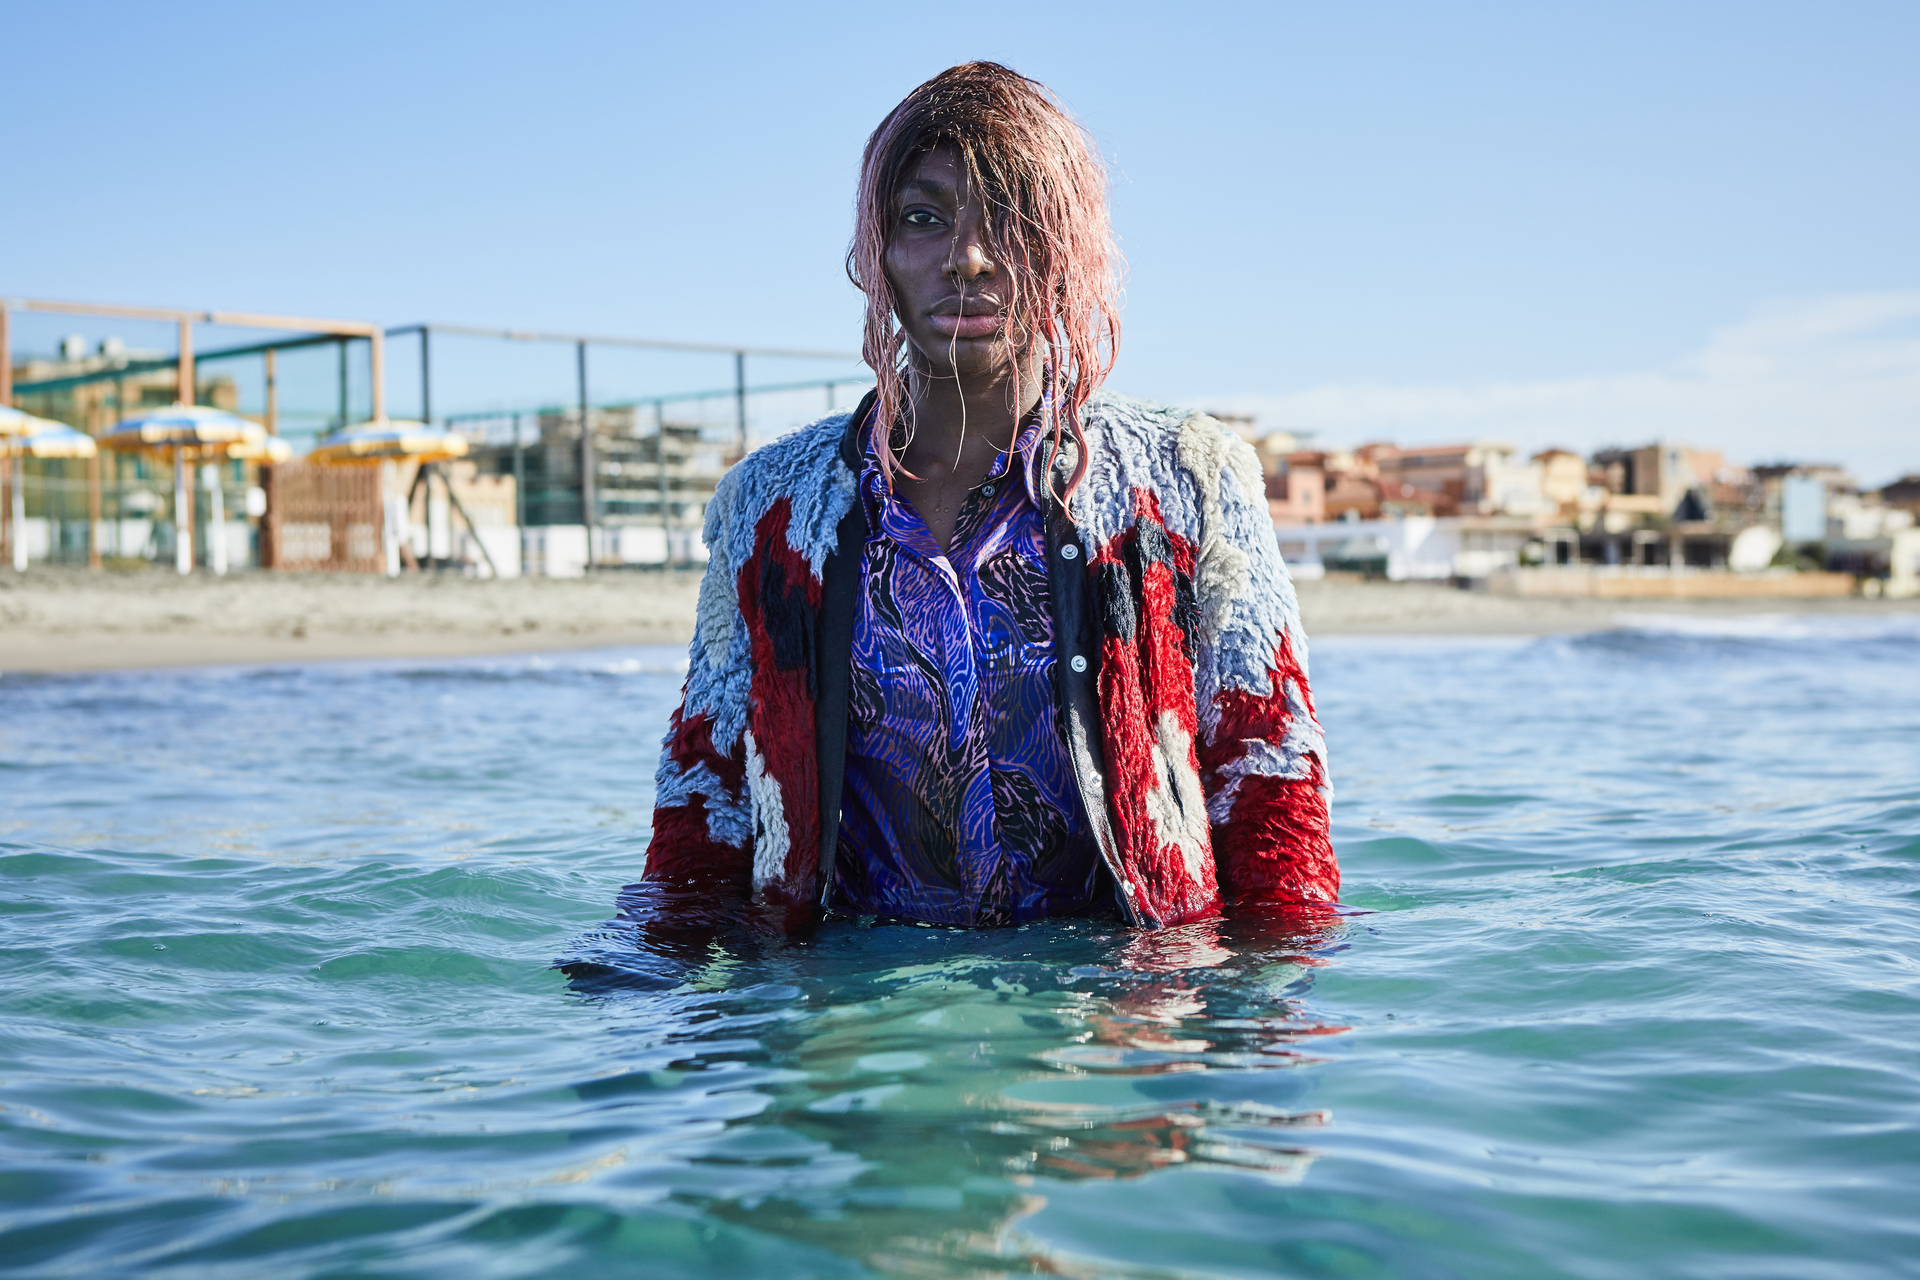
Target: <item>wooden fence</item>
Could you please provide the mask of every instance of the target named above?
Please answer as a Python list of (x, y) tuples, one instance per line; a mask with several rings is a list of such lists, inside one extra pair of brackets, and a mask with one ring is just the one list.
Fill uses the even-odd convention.
[(292, 463), (262, 468), (268, 507), (261, 527), (260, 552), (262, 568), (287, 571), (383, 572), (384, 567), (381, 538), (382, 510), (379, 473), (376, 467), (337, 467)]

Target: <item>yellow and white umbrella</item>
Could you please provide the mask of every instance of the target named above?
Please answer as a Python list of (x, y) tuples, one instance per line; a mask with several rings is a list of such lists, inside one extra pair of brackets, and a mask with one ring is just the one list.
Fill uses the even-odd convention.
[(252, 432), (242, 440), (218, 449), (208, 451), (210, 455), (234, 461), (247, 461), (269, 464), (289, 462), (293, 456), (292, 447), (281, 437), (268, 435), (263, 428), (255, 426)]
[[(189, 574), (192, 567), (191, 498), (184, 455), (207, 448), (220, 449), (243, 442), (262, 429), (247, 419), (219, 409), (177, 404), (124, 419), (99, 440), (103, 446), (117, 450), (168, 453), (173, 461), (176, 565), (179, 574)], [(215, 572), (225, 572), (224, 544), (215, 488), (214, 534), (209, 540), (209, 550)]]
[(19, 436), (51, 426), (61, 425), (9, 406), (0, 405), (0, 438)]
[(321, 439), (308, 455), (308, 461), (333, 465), (369, 464), (390, 461), (438, 462), (463, 457), (468, 451), (468, 442), (459, 435), (415, 421), (381, 419), (346, 427)]
[(83, 458), (95, 456), (97, 449), (91, 437), (64, 424), (30, 415), (9, 407), (0, 406), (0, 453), (7, 455), (12, 468), (10, 512), (12, 565), (16, 571), (24, 571), (27, 565), (25, 539), (24, 469), (11, 460), (27, 458)]
[(100, 439), (106, 447), (121, 450), (170, 450), (236, 443), (259, 431), (257, 424), (235, 414), (215, 408), (177, 404), (165, 408), (131, 416), (118, 423)]
[(40, 420), (36, 429), (0, 441), (0, 447), (17, 456), (51, 459), (91, 458), (97, 455), (97, 446), (93, 438), (80, 431), (60, 423)]

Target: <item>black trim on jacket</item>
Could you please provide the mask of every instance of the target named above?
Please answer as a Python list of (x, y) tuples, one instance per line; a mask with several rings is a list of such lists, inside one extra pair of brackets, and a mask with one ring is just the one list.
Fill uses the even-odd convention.
[[(1057, 480), (1070, 476), (1077, 462), (1077, 446), (1066, 436), (1056, 453), (1050, 437), (1042, 440), (1043, 513), (1055, 655), (1054, 676), (1056, 698), (1079, 794), (1119, 911), (1128, 924), (1142, 924), (1138, 911), (1117, 886), (1123, 885), (1108, 799), (1099, 724), (1098, 683), (1102, 643), (1089, 593), (1093, 582), (1074, 523), (1056, 496)], [(819, 906), (827, 907), (833, 890), (844, 783), (853, 622), (857, 610), (865, 541), (869, 534), (865, 505), (856, 491), (854, 502), (838, 526), (836, 548), (826, 560), (815, 648), (816, 736), (821, 824), (818, 866)], [(840, 457), (857, 481), (865, 466), (864, 426), (873, 411), (878, 392), (869, 392), (852, 414), (840, 445)]]

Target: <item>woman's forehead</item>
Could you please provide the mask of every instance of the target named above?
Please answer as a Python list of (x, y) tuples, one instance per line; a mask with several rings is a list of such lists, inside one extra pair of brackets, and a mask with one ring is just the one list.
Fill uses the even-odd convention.
[(910, 192), (934, 196), (954, 196), (966, 190), (968, 176), (957, 149), (950, 144), (943, 143), (918, 155), (906, 170), (899, 188), (902, 195)]

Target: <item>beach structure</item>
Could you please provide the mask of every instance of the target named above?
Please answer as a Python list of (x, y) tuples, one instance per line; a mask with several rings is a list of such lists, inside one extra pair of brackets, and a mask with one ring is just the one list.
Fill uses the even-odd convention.
[[(404, 563), (474, 572), (573, 574), (599, 568), (667, 566), (698, 561), (703, 507), (721, 473), (757, 441), (855, 401), (871, 380), (854, 353), (438, 324), (382, 328), (364, 322), (11, 299), (0, 293), (0, 399), (102, 436), (112, 422), (179, 404), (245, 412), (272, 437), (291, 435), (294, 457), (363, 423), (385, 421), (389, 339), (419, 342), (419, 423), (452, 431), (475, 446), (458, 474), (444, 459), (408, 473), (403, 458), (393, 468), (405, 510), (393, 540), (386, 537), (388, 498), (370, 498), (372, 518), (361, 510), (363, 483), (336, 469), (249, 455), (247, 468), (225, 466), (225, 498), (215, 499), (214, 454), (203, 449), (187, 488), (192, 518), (206, 524), (213, 502), (235, 511), (244, 486), (246, 522), (230, 526), (234, 555), (256, 551), (262, 567), (381, 572), (389, 567), (378, 543), (397, 540)], [(37, 467), (26, 489), (33, 556), (70, 560), (78, 549), (97, 567), (103, 550), (135, 559), (165, 555), (167, 517), (176, 507), (142, 451), (112, 451), (85, 475), (59, 464)], [(135, 349), (119, 336), (63, 337), (55, 356), (13, 361), (8, 319), (38, 311), (170, 323), (179, 331), (178, 353)], [(518, 357), (495, 358), (503, 347), (556, 346), (566, 357), (573, 394), (514, 402), (478, 389)], [(292, 330), (285, 336), (212, 350), (195, 344), (195, 329), (208, 324)], [(805, 369), (795, 362), (819, 362), (818, 376), (748, 381), (749, 369)], [(298, 497), (299, 519), (268, 519), (268, 502)], [(447, 414), (438, 405), (449, 382), (461, 398)], [(470, 535), (476, 521), (487, 530), (484, 551)], [(86, 490), (84, 523), (71, 503)], [(537, 424), (538, 439), (525, 449), (525, 430)], [(268, 526), (285, 527), (289, 536), (272, 541)], [(370, 536), (375, 550), (352, 555)], [(208, 377), (210, 363), (229, 371)]]
[(11, 482), (7, 511), (10, 534), (8, 540), (13, 570), (23, 573), (27, 566), (24, 489), (19, 463), (26, 458), (91, 458), (97, 453), (96, 445), (90, 437), (63, 424), (34, 417), (8, 407), (0, 407), (0, 455), (4, 456)]
[[(429, 352), (436, 337), (572, 348), (574, 402), (464, 411), (441, 419), (475, 436), (478, 474), (513, 477), (520, 513), (522, 562), (550, 575), (569, 576), (600, 568), (666, 566), (693, 561), (703, 554), (697, 535), (706, 501), (724, 470), (755, 446), (756, 435), (750, 401), (785, 400), (818, 405), (828, 411), (851, 404), (873, 380), (867, 373), (755, 384), (748, 381), (749, 361), (815, 361), (858, 367), (857, 353), (433, 324), (390, 330), (390, 335), (417, 331), (421, 346), (422, 418), (433, 421)], [(594, 402), (589, 353), (613, 355), (671, 354), (724, 357), (732, 374), (730, 385), (710, 384), (695, 390)], [(723, 425), (694, 410), (726, 406)], [(787, 420), (796, 426), (819, 414), (816, 407)], [(523, 429), (531, 419), (538, 433), (529, 441)], [(824, 405), (811, 399), (824, 391)]]
[[(330, 466), (376, 465), (379, 469), (382, 518), (382, 550), (387, 576), (397, 576), (401, 566), (401, 535), (407, 524), (406, 511), (411, 504), (414, 490), (425, 486), (429, 495), (438, 464), (467, 455), (469, 445), (463, 436), (419, 422), (378, 420), (359, 424), (328, 436), (308, 455), (312, 462)], [(499, 571), (449, 478), (440, 476), (449, 500), (467, 523), (492, 576), (499, 577)], [(398, 492), (395, 473), (400, 462), (417, 463), (413, 484), (403, 502)]]
[[(349, 340), (366, 340), (370, 352), (373, 418), (384, 418), (384, 330), (372, 323), (233, 311), (208, 311), (142, 307), (35, 299), (0, 298), (0, 407), (12, 406), (15, 395), (11, 349), (11, 317), (13, 312), (44, 312), (166, 322), (177, 326), (177, 355), (135, 367), (134, 362), (114, 357), (111, 368), (64, 380), (61, 387), (38, 386), (37, 391), (71, 390), (75, 386), (149, 372), (172, 364), (175, 383), (175, 405), (125, 419), (107, 434), (122, 437), (109, 447), (131, 452), (170, 451), (174, 465), (175, 557), (178, 572), (189, 573), (192, 565), (192, 506), (185, 468), (190, 457), (197, 458), (211, 445), (221, 458), (233, 459), (230, 450), (256, 435), (274, 434), (273, 367), (276, 350), (286, 346), (330, 342), (341, 344), (343, 392), (345, 385), (344, 344)], [(195, 326), (199, 324), (297, 332), (303, 336), (280, 343), (260, 344), (253, 349), (265, 354), (268, 372), (268, 413), (264, 426), (225, 414), (244, 426), (234, 435), (207, 427), (204, 438), (188, 443), (183, 437), (192, 430), (177, 423), (181, 442), (170, 444), (121, 434), (124, 427), (145, 418), (157, 420), (153, 436), (165, 435), (157, 421), (179, 409), (197, 411), (198, 385), (195, 374)], [(99, 568), (100, 489), (97, 467), (90, 474), (88, 537), (89, 564)], [(224, 537), (217, 536), (209, 541), (210, 568), (223, 573), (227, 562)], [(222, 528), (220, 488), (216, 475), (208, 486), (217, 534)], [(266, 457), (273, 453), (271, 446), (257, 445)]]

